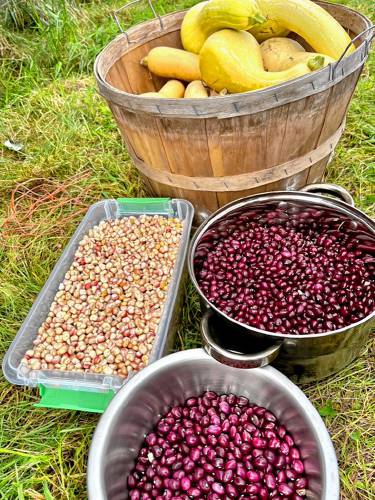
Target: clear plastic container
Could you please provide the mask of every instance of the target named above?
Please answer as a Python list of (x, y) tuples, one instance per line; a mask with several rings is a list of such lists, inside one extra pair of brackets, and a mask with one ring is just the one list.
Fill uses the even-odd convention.
[(32, 370), (20, 363), (26, 351), (31, 348), (40, 328), (47, 316), (51, 305), (59, 286), (72, 263), (79, 243), (87, 232), (102, 221), (132, 215), (155, 214), (178, 218), (184, 221), (183, 230), (178, 254), (152, 351), (148, 363), (156, 361), (169, 352), (173, 344), (178, 322), (179, 306), (181, 305), (183, 281), (186, 256), (194, 211), (193, 206), (186, 200), (162, 198), (125, 199), (107, 200), (93, 204), (89, 209), (57, 263), (13, 341), (4, 358), (2, 367), (4, 374), (8, 381), (14, 384), (40, 388), (41, 400), (36, 406), (76, 409), (98, 412), (102, 412), (119, 388), (124, 385), (131, 376), (124, 378), (120, 376), (89, 373), (79, 373), (56, 370)]

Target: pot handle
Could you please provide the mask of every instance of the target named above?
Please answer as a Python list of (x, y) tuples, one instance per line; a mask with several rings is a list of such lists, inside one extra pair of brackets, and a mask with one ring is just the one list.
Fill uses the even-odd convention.
[(354, 207), (355, 205), (353, 198), (349, 192), (341, 186), (335, 184), (325, 183), (318, 183), (314, 184), (310, 184), (303, 187), (298, 190), (303, 192), (318, 193), (325, 193), (334, 197), (339, 198), (347, 204)]
[(211, 319), (215, 313), (209, 308), (204, 313), (201, 322), (201, 331), (203, 342), (203, 347), (208, 354), (219, 362), (232, 367), (248, 369), (262, 367), (268, 365), (276, 358), (280, 351), (283, 341), (277, 341), (269, 347), (256, 353), (248, 354), (237, 353), (227, 350), (217, 343), (211, 334), (209, 326)]

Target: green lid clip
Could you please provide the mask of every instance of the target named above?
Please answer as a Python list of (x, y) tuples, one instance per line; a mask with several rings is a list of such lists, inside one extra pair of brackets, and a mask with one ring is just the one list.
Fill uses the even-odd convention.
[(143, 214), (160, 214), (173, 215), (173, 209), (170, 202), (172, 200), (169, 198), (118, 198), (117, 200), (119, 215), (136, 214), (138, 215)]
[(86, 391), (54, 387), (48, 387), (42, 384), (38, 385), (41, 398), (39, 403), (33, 405), (37, 407), (77, 410), (96, 413), (103, 413), (114, 396), (116, 391), (112, 390), (109, 390), (105, 392), (100, 392)]

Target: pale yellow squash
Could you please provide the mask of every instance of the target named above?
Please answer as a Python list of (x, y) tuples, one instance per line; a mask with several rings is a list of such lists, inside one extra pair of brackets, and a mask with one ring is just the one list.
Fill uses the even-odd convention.
[[(329, 64), (336, 62), (332, 57), (322, 54), (311, 52), (305, 52), (303, 53), (294, 54), (292, 62), (285, 65), (285, 69), (287, 69), (293, 65), (299, 63), (306, 62), (313, 70), (314, 60), (323, 59), (323, 67), (325, 67)], [(315, 69), (320, 69), (321, 65), (320, 67)]]
[(320, 69), (327, 66), (329, 64), (335, 62), (335, 60), (329, 56), (323, 54), (308, 52), (301, 52), (292, 54), (288, 55), (286, 53), (283, 57), (278, 60), (277, 70), (274, 66), (267, 64), (264, 59), (264, 64), (265, 68), (269, 71), (281, 71), (286, 70), (297, 64), (302, 63), (306, 63), (311, 70)]
[(200, 79), (199, 60), (199, 56), (181, 49), (160, 46), (151, 49), (147, 56), (140, 61), (142, 65), (146, 66), (151, 72), (161, 77), (177, 79), (187, 81), (191, 81)]
[(277, 72), (268, 72), (264, 70), (260, 47), (254, 36), (245, 31), (238, 31), (225, 29), (215, 33), (207, 39), (200, 53), (200, 68), (203, 81), (217, 92), (227, 89), (231, 93), (246, 92), (276, 85), (312, 72), (306, 63), (300, 63), (285, 71)]
[(207, 89), (203, 84), (201, 80), (197, 80), (192, 82), (191, 82), (187, 85), (184, 96), (186, 98), (206, 98), (208, 97), (208, 93)]
[(165, 97), (170, 98), (180, 98), (184, 97), (185, 89), (185, 87), (182, 82), (181, 82), (177, 80), (169, 80), (169, 81), (165, 83), (163, 87), (159, 90), (159, 94), (160, 94)]
[(165, 83), (163, 87), (157, 92), (147, 92), (139, 95), (139, 96), (150, 98), (180, 98), (184, 97), (185, 87), (181, 81), (175, 80), (170, 80)]
[(284, 71), (299, 63), (306, 63), (312, 70), (322, 68), (335, 61), (334, 59), (323, 54), (308, 52), (295, 40), (287, 38), (272, 38), (261, 43), (260, 48), (262, 55), (264, 67), (267, 71), (275, 72), (276, 71)]
[(267, 71), (281, 71), (286, 69), (285, 64), (286, 59), (292, 55), (305, 52), (303, 46), (293, 39), (280, 37), (273, 37), (261, 43), (260, 46), (264, 67)]
[(276, 53), (283, 52), (296, 53), (305, 51), (304, 47), (298, 42), (294, 39), (281, 37), (272, 37), (261, 43), (260, 46), (263, 55), (266, 51)]

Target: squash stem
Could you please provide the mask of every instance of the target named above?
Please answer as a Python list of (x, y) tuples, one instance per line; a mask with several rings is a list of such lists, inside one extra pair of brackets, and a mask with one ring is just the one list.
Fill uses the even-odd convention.
[(323, 68), (325, 59), (324, 58), (322, 55), (318, 55), (313, 57), (308, 60), (307, 65), (311, 71), (315, 71), (320, 69)]
[(267, 20), (268, 19), (264, 16), (260, 14), (257, 14), (249, 18), (249, 24), (251, 24), (250, 28), (251, 27), (253, 27), (255, 25), (257, 25), (265, 23)]

